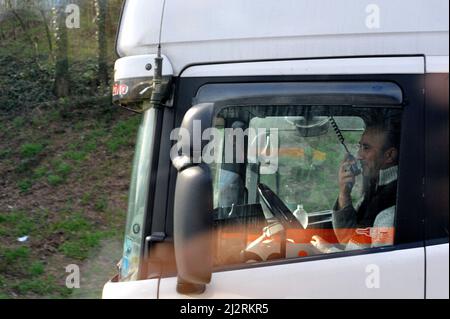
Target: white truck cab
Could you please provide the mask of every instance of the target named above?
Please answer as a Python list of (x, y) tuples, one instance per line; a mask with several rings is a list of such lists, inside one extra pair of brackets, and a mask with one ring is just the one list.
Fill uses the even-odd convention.
[[(268, 1), (217, 0), (199, 1), (167, 0), (125, 0), (115, 48), (120, 58), (116, 61), (113, 97), (116, 103), (142, 114), (133, 167), (123, 254), (118, 274), (104, 286), (103, 298), (419, 298), (449, 298), (448, 175), (448, 139), (449, 3), (444, 0), (377, 1), (291, 0)], [(361, 136), (367, 128), (387, 123), (395, 138), (398, 157), (387, 178), (381, 169), (376, 178), (376, 199), (369, 203), (367, 168), (355, 168), (354, 181), (349, 187), (356, 222), (347, 227), (337, 226), (341, 210), (336, 202), (339, 192), (337, 177), (341, 161), (350, 155), (357, 157)], [(360, 218), (359, 212), (365, 204), (372, 215)], [(344, 232), (353, 234), (349, 240), (342, 240)]]

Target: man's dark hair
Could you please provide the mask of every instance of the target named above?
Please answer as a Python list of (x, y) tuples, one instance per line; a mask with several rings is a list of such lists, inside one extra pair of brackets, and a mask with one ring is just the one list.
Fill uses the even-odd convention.
[(378, 114), (378, 116), (372, 118), (366, 122), (366, 129), (372, 129), (380, 131), (385, 133), (386, 135), (385, 143), (383, 147), (383, 151), (393, 147), (400, 151), (400, 141), (401, 133), (400, 116), (396, 114), (391, 114)]

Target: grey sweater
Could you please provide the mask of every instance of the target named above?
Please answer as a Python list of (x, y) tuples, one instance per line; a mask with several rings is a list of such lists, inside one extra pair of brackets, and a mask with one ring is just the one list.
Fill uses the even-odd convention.
[[(369, 229), (361, 229), (360, 231), (367, 232), (367, 236), (371, 236), (371, 243), (370, 247), (353, 242), (350, 238), (358, 231), (357, 224), (356, 209), (351, 205), (348, 206), (340, 210), (337, 209), (338, 205), (337, 202), (333, 210), (333, 226), (337, 238), (344, 246), (344, 250), (352, 250), (365, 248), (385, 246), (393, 244), (393, 231), (396, 207), (395, 205), (383, 210), (377, 214), (373, 226)], [(397, 180), (398, 165), (384, 170), (380, 171), (378, 186), (386, 185), (396, 180)], [(330, 246), (326, 247), (316, 247), (323, 252), (335, 252), (343, 250), (335, 246)], [(363, 200), (362, 198), (355, 206), (358, 208), (361, 204)]]

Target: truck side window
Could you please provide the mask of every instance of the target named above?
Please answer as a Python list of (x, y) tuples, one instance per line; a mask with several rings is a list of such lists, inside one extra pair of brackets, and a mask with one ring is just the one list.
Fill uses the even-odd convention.
[[(399, 152), (401, 109), (336, 106), (287, 105), (279, 106), (255, 106), (232, 106), (223, 108), (218, 115), (225, 124), (220, 128), (223, 139), (220, 144), (220, 161), (210, 164), (214, 179), (215, 261), (216, 266), (293, 258), (355, 250), (369, 249), (394, 244), (395, 227), (394, 223), (397, 199), (397, 177)], [(233, 131), (236, 121), (242, 122), (242, 136)]]

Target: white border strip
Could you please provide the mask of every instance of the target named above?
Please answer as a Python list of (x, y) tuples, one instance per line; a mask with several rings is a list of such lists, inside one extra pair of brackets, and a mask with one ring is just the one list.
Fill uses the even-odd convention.
[(449, 73), (449, 56), (427, 56), (426, 59), (426, 73)]
[(259, 76), (282, 75), (336, 75), (341, 74), (345, 75), (352, 74), (424, 74), (425, 67), (423, 57), (390, 57), (386, 58), (351, 58), (329, 59), (303, 60), (277, 61), (244, 63), (216, 64), (193, 66), (185, 70), (180, 77), (211, 77), (234, 76)]

